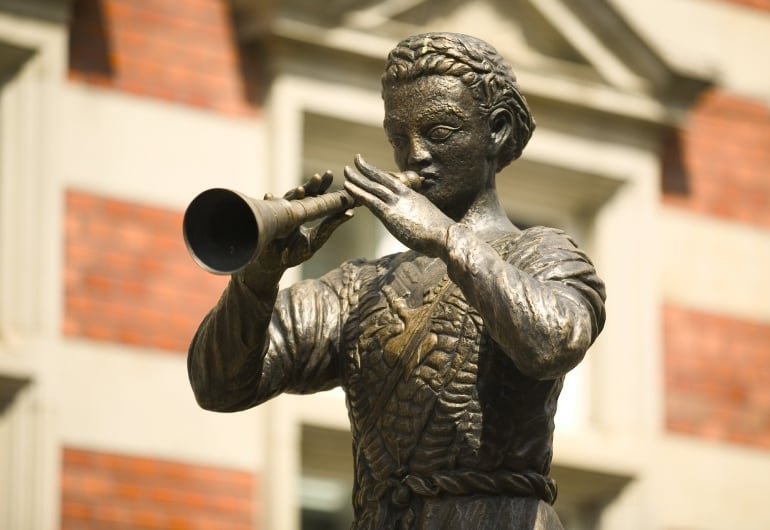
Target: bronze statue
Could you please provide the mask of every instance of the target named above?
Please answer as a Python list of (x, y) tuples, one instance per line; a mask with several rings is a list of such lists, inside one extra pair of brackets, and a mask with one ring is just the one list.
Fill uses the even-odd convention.
[[(579, 363), (605, 323), (604, 287), (587, 256), (560, 230), (538, 227), (520, 230), (509, 221), (495, 191), (495, 173), (520, 156), (535, 126), (512, 72), (494, 49), (481, 40), (460, 34), (432, 33), (405, 38), (389, 55), (382, 82), (385, 111), (384, 125), (401, 175), (382, 171), (357, 158), (353, 167), (345, 167), (345, 190), (360, 204), (372, 211), (392, 234), (411, 250), (373, 260), (348, 261), (319, 279), (300, 282), (279, 292), (278, 283), (285, 270), (310, 258), (352, 211), (332, 212), (318, 226), (297, 228), (270, 241), (245, 267), (234, 272), (220, 300), (202, 323), (188, 351), (189, 376), (199, 404), (208, 410), (235, 411), (253, 407), (283, 392), (307, 394), (340, 386), (345, 390), (352, 431), (355, 469), (353, 529), (562, 529), (552, 506), (557, 490), (549, 476), (556, 405), (565, 374)], [(324, 194), (332, 180), (327, 173), (286, 194), (288, 199)], [(397, 176), (419, 176), (419, 191), (412, 190)]]

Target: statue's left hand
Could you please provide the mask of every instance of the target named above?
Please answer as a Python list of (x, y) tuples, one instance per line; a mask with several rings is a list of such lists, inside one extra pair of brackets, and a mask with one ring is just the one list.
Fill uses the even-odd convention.
[(346, 165), (344, 172), (346, 178), (345, 189), (379, 218), (388, 231), (407, 247), (432, 257), (442, 257), (446, 252), (447, 229), (455, 223), (426, 197), (408, 187), (392, 174), (381, 170), (367, 163), (358, 155), (355, 159), (355, 169)]
[[(310, 259), (340, 225), (352, 217), (353, 209), (342, 212), (333, 213), (314, 226), (297, 226), (289, 233), (284, 236), (276, 238), (269, 242), (260, 254), (246, 268), (246, 273), (258, 278), (262, 276), (265, 271), (281, 271), (300, 264)], [(323, 174), (316, 174), (303, 184), (290, 190), (282, 197), (286, 200), (295, 200), (322, 195), (327, 192), (333, 180), (332, 172), (328, 171)], [(265, 200), (270, 200), (274, 198), (271, 194), (265, 194)]]

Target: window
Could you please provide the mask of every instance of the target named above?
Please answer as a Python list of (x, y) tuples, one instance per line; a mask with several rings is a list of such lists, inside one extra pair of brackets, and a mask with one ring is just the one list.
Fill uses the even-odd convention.
[[(334, 188), (340, 189), (344, 180), (343, 169), (345, 165), (352, 165), (354, 156), (359, 152), (369, 162), (382, 169), (395, 169), (391, 149), (381, 128), (373, 127), (336, 118), (308, 113), (304, 115), (303, 148), (303, 177), (307, 178), (316, 173), (322, 173), (328, 169), (334, 173)], [(363, 257), (374, 258), (403, 248), (382, 226), (380, 222), (365, 208), (356, 208), (354, 219), (340, 227), (325, 245), (303, 267), (303, 277), (309, 278), (318, 277), (346, 260)]]
[(352, 521), (352, 512), (351, 499), (353, 483), (353, 469), (350, 432), (346, 431), (303, 425), (301, 432), (301, 469), (300, 490), (301, 524), (302, 530), (348, 530)]

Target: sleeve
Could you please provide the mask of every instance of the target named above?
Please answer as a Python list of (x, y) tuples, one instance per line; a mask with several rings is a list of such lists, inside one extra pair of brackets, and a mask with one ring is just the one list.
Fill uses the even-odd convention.
[(492, 338), (513, 361), (522, 373), (535, 379), (552, 379), (562, 376), (579, 363), (603, 327), (605, 319), (605, 288), (590, 261), (562, 232), (551, 229), (530, 229), (514, 247), (507, 259), (503, 259), (492, 246), (480, 240), (462, 226), (454, 225), (448, 232), (448, 270), (451, 278), (461, 289), (471, 305), (479, 311)]
[(188, 373), (197, 400), (203, 408), (220, 411), (242, 410), (264, 402), (281, 393), (311, 393), (332, 388), (340, 383), (339, 365), (340, 299), (334, 284), (335, 274), (331, 273), (323, 279), (302, 281), (278, 293), (277, 280), (258, 290), (251, 289), (234, 275), (218, 303), (204, 319), (191, 343), (188, 355)]

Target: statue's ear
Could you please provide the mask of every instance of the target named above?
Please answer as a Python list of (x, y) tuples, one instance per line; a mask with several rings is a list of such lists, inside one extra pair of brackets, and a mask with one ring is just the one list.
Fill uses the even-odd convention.
[(491, 136), (494, 148), (494, 154), (498, 154), (513, 133), (513, 117), (509, 110), (498, 107), (491, 112), (489, 116), (489, 121)]

